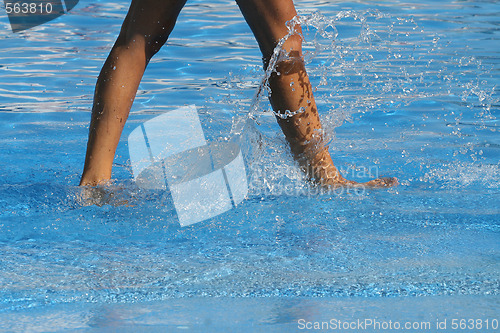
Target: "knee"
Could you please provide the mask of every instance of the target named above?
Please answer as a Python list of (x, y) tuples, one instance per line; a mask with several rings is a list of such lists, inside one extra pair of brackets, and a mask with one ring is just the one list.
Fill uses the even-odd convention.
[[(279, 39), (275, 44), (274, 42), (274, 49), (262, 50), (264, 68), (267, 69), (272, 58), (277, 67), (283, 67), (283, 69), (287, 68), (303, 61), (302, 54), (302, 37), (297, 34), (293, 34), (287, 38), (281, 46), (281, 49), (276, 50), (276, 47), (281, 44)], [(273, 57), (278, 57), (274, 60)]]
[(287, 38), (287, 39), (284, 44), (283, 47), (287, 52), (298, 52), (301, 57), (302, 53), (302, 36), (296, 33)]
[(146, 35), (139, 33), (129, 34), (131, 33), (120, 33), (120, 34), (116, 42), (115, 47), (124, 50), (128, 50), (134, 53), (143, 53), (145, 57), (148, 62), (161, 48), (164, 45), (168, 38), (168, 34), (156, 34)]
[(149, 61), (161, 48), (166, 42), (168, 38), (169, 33), (158, 33), (160, 34), (149, 35), (151, 36), (146, 36), (145, 41), (145, 46), (146, 56), (148, 60)]

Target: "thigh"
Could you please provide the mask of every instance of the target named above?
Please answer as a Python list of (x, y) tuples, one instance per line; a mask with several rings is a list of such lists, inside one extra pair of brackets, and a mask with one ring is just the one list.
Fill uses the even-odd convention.
[[(286, 22), (292, 19), (297, 14), (292, 0), (236, 0), (239, 7), (249, 26), (254, 34), (265, 59), (270, 57), (275, 47), (281, 38), (285, 36), (288, 32)], [(294, 36), (284, 45), (288, 52), (292, 48), (300, 52), (301, 41), (299, 36)]]
[(132, 0), (128, 13), (123, 23), (120, 34), (117, 41), (120, 44), (126, 44), (138, 40), (144, 40), (147, 46), (156, 52), (166, 41), (174, 26), (178, 16), (187, 0)]

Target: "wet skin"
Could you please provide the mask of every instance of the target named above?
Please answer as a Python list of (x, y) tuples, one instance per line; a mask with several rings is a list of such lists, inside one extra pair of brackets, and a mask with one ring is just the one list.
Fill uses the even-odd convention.
[[(99, 75), (96, 86), (84, 168), (80, 184), (93, 186), (104, 183), (110, 179), (113, 160), (120, 137), (141, 80), (147, 65), (150, 60), (166, 42), (174, 26), (178, 15), (187, 0), (133, 0), (118, 37)], [(289, 144), (294, 157), (311, 181), (321, 186), (354, 186), (389, 187), (397, 184), (397, 178), (382, 178), (363, 183), (345, 180), (334, 165), (323, 136), (321, 125), (311, 86), (302, 57), (302, 39), (298, 33), (289, 37), (282, 47), (287, 56), (276, 64), (276, 70), (269, 79), (270, 95), (270, 102), (277, 116), (277, 120)], [(236, 0), (238, 6), (255, 36), (264, 59), (264, 67), (266, 67), (276, 46), (281, 39), (289, 33), (285, 23), (297, 15), (292, 0)], [(284, 117), (286, 110), (302, 112), (290, 117)], [(300, 27), (295, 27), (299, 34)]]

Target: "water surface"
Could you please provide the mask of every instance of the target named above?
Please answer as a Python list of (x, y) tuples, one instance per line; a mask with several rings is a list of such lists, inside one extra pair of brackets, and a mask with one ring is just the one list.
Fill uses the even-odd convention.
[[(296, 1), (296, 5), (310, 22), (304, 24), (308, 67), (324, 125), (332, 139), (330, 150), (335, 162), (348, 178), (363, 181), (373, 176), (397, 176), (402, 184), (394, 189), (357, 192), (316, 193), (302, 179), (263, 95), (243, 135), (250, 190), (248, 198), (234, 210), (193, 226), (180, 228), (169, 193), (143, 190), (133, 184), (126, 137), (136, 126), (152, 117), (186, 104), (196, 104), (208, 139), (230, 136), (235, 120), (247, 119), (263, 73), (258, 47), (233, 1), (189, 1), (169, 41), (149, 64), (118, 148), (111, 185), (95, 205), (83, 206), (78, 182), (83, 163), (94, 86), (99, 70), (117, 34), (128, 6), (126, 2), (82, 1), (68, 14), (41, 26), (13, 35), (5, 15), (0, 13), (0, 258), (0, 313), (5, 331), (52, 331), (56, 328), (104, 330), (125, 326), (210, 330), (211, 304), (224, 310), (233, 330), (293, 330), (304, 311), (313, 308), (316, 320), (329, 320), (333, 312), (353, 317), (351, 311), (359, 311), (359, 316), (381, 315), (381, 309), (392, 309), (385, 318), (395, 320), (422, 318), (435, 321), (438, 314), (493, 318), (498, 311), (499, 277), (499, 170), (498, 107), (500, 6), (495, 2), (452, 1), (411, 3), (396, 1), (334, 3), (330, 2)], [(138, 318), (131, 315), (138, 307), (155, 314)], [(177, 312), (180, 321), (164, 319)], [(237, 307), (249, 313), (246, 322)], [(402, 315), (398, 308), (416, 309)], [(256, 303), (269, 311), (262, 315)], [(191, 313), (206, 313), (195, 318)]]

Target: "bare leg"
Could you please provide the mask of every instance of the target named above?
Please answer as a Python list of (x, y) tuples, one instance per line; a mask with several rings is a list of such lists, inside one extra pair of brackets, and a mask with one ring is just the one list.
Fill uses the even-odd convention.
[(120, 137), (138, 88), (141, 79), (148, 63), (151, 58), (161, 47), (166, 41), (175, 24), (178, 15), (187, 0), (133, 0), (118, 37), (102, 69), (96, 84), (85, 163), (80, 185), (96, 185), (110, 179), (113, 160)]
[[(110, 179), (113, 159), (126, 120), (139, 84), (148, 62), (166, 41), (186, 0), (133, 0), (119, 36), (102, 69), (96, 85), (85, 163), (80, 185), (95, 185)], [(326, 185), (353, 184), (342, 177), (334, 166), (326, 146), (322, 143), (321, 127), (309, 80), (303, 63), (300, 36), (291, 36), (283, 47), (292, 55), (289, 60), (278, 64), (279, 75), (272, 76), (269, 81), (272, 91), (271, 102), (276, 112), (283, 113), (287, 110), (294, 111), (304, 107), (304, 112), (293, 117), (285, 119), (277, 119), (291, 147), (292, 153), (311, 178)], [(255, 35), (265, 59), (268, 61), (277, 43), (288, 32), (284, 23), (296, 15), (295, 9), (291, 0), (237, 0), (238, 4)], [(367, 185), (388, 186), (394, 183), (394, 179), (370, 181)], [(290, 87), (291, 81), (296, 84), (294, 93)]]
[[(291, 148), (292, 153), (310, 179), (322, 185), (356, 185), (355, 182), (344, 179), (335, 167), (325, 144), (316, 104), (313, 96), (311, 83), (306, 72), (302, 56), (302, 41), (300, 36), (292, 35), (285, 43), (283, 47), (289, 56), (286, 60), (278, 62), (276, 72), (268, 79), (271, 90), (270, 101), (275, 112), (284, 115), (287, 109), (292, 112), (302, 109), (304, 111), (291, 117), (277, 117), (278, 122)], [(267, 66), (276, 45), (289, 32), (285, 23), (297, 15), (292, 0), (236, 0), (247, 22), (254, 33), (264, 58), (264, 65)], [(397, 183), (396, 178), (386, 178), (384, 179), (377, 179), (364, 184), (370, 186), (391, 186)]]

